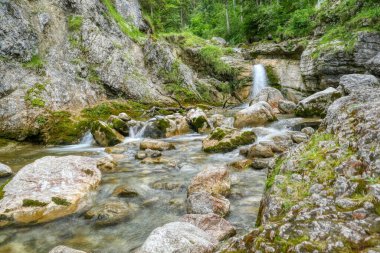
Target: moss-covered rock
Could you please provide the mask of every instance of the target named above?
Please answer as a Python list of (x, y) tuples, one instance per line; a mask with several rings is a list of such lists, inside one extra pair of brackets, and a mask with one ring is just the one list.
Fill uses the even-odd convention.
[(187, 119), (189, 123), (189, 124), (193, 129), (193, 130), (197, 132), (202, 133), (209, 131), (211, 128), (206, 115), (203, 110), (199, 109), (201, 108), (191, 109), (187, 114)]
[(108, 122), (109, 126), (125, 136), (128, 136), (129, 134), (129, 127), (127, 123), (118, 117), (112, 114), (108, 120)]
[(93, 123), (91, 130), (92, 135), (93, 135), (95, 140), (99, 145), (104, 146), (113, 146), (122, 142), (124, 138), (123, 136), (104, 122), (102, 121), (97, 121)]
[(254, 132), (249, 130), (245, 131), (240, 131), (236, 129), (230, 128), (216, 128), (202, 143), (203, 150), (206, 152), (215, 153), (224, 152), (228, 152), (233, 150), (242, 145), (246, 145), (252, 143), (256, 140), (256, 136)]

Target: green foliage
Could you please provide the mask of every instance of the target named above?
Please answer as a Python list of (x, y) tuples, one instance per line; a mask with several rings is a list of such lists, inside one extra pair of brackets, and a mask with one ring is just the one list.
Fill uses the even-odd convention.
[(116, 9), (112, 0), (102, 0), (102, 2), (106, 7), (108, 11), (108, 15), (117, 23), (121, 31), (126, 35), (136, 42), (142, 42), (144, 39), (144, 35), (137, 27), (130, 23), (126, 20), (124, 18)]
[(222, 61), (221, 58), (224, 54), (223, 50), (219, 47), (217, 46), (209, 45), (202, 48), (201, 49), (199, 54), (201, 59), (204, 64), (210, 68), (212, 73), (214, 73), (218, 76), (227, 78), (234, 75), (234, 72), (232, 68), (227, 64)]
[(219, 141), (223, 139), (226, 135), (225, 131), (221, 128), (217, 128), (211, 133), (210, 138), (212, 140), (217, 140)]
[(43, 207), (47, 205), (48, 205), (48, 203), (42, 202), (37, 200), (27, 199), (23, 199), (23, 207)]
[(46, 83), (42, 84), (43, 83), (35, 83), (34, 86), (26, 91), (25, 100), (26, 101), (30, 103), (33, 107), (43, 107), (45, 106), (45, 102), (42, 98), (42, 95), (43, 91), (46, 91)]
[(81, 16), (76, 15), (72, 15), (68, 17), (68, 27), (69, 31), (75, 32), (80, 30), (82, 26), (83, 22), (83, 17)]
[(27, 62), (23, 63), (23, 67), (34, 70), (38, 72), (42, 71), (44, 67), (44, 62), (40, 55), (36, 54), (37, 55), (33, 55), (31, 59)]

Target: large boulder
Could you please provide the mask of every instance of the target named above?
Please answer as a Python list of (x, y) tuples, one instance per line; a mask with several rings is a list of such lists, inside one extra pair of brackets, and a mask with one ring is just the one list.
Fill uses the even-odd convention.
[(229, 171), (225, 168), (219, 169), (221, 168), (207, 168), (196, 175), (191, 182), (188, 188), (188, 195), (198, 192), (207, 192), (211, 194), (220, 194), (226, 196), (230, 194), (231, 183)]
[(334, 88), (330, 87), (323, 91), (318, 92), (304, 99), (298, 103), (296, 110), (296, 115), (298, 116), (307, 117), (318, 116), (323, 117), (326, 115), (327, 109), (335, 100), (341, 97), (341, 93), (337, 90)]
[(107, 122), (109, 126), (125, 136), (128, 136), (129, 134), (129, 126), (127, 122), (121, 119), (117, 116), (113, 115), (111, 115), (108, 120)]
[(199, 109), (201, 108), (195, 108), (197, 109), (192, 109), (187, 113), (186, 117), (188, 122), (193, 129), (193, 130), (197, 132), (202, 133), (206, 132), (210, 130), (210, 125), (207, 117), (203, 110)]
[(254, 103), (254, 104), (236, 113), (235, 118), (234, 127), (240, 128), (247, 127), (257, 126), (276, 120), (276, 117), (271, 107), (267, 102), (262, 101), (260, 102)]
[(345, 94), (350, 94), (356, 90), (361, 89), (365, 87), (378, 87), (380, 86), (380, 82), (379, 81), (376, 77), (372, 75), (356, 74), (348, 74), (350, 75), (345, 75), (340, 78), (340, 82), (339, 83), (341, 88)]
[(366, 65), (367, 69), (373, 74), (377, 76), (380, 76), (380, 51), (379, 53), (368, 61), (367, 61), (365, 65)]
[(207, 192), (197, 192), (191, 194), (187, 199), (187, 213), (192, 214), (203, 214), (214, 213), (219, 215), (223, 217), (229, 213), (230, 208), (230, 204), (229, 200), (222, 196), (217, 194), (213, 195)]
[(49, 251), (49, 253), (86, 253), (86, 252), (79, 250), (75, 250), (77, 249), (70, 248), (66, 246), (60, 245), (61, 246), (56, 246), (56, 247)]
[(164, 117), (158, 116), (149, 120), (146, 126), (144, 136), (152, 138), (166, 138), (178, 135), (189, 133), (191, 129), (186, 117), (176, 113), (177, 114), (169, 115)]
[(179, 252), (196, 253), (211, 253), (216, 248), (217, 240), (207, 233), (201, 229), (189, 223), (185, 222), (172, 222), (160, 227), (153, 230), (142, 246), (137, 252), (140, 253), (175, 253)]
[(290, 114), (294, 113), (297, 105), (294, 102), (286, 100), (281, 100), (279, 101), (278, 102), (278, 108), (281, 114), (282, 113), (286, 114)]
[(145, 150), (149, 149), (151, 150), (162, 151), (175, 149), (175, 146), (171, 143), (166, 142), (157, 140), (143, 140), (140, 144), (140, 148), (141, 150)]
[(5, 177), (11, 176), (13, 174), (12, 169), (8, 166), (4, 164), (0, 163), (0, 178)]
[(90, 192), (96, 188), (99, 184), (101, 179), (101, 173), (96, 165), (96, 159), (78, 156), (69, 156), (59, 157), (47, 156), (36, 161), (22, 168), (2, 190), (0, 204), (0, 227), (12, 224), (24, 225), (34, 223), (32, 224), (47, 222), (73, 213), (82, 208), (85, 203)]
[(282, 100), (284, 100), (284, 96), (282, 94), (278, 89), (271, 87), (265, 87), (259, 92), (253, 100), (252, 102), (255, 103), (260, 101), (264, 101), (268, 103), (273, 109), (277, 110), (279, 105), (279, 101)]
[(248, 153), (247, 157), (250, 158), (269, 158), (274, 156), (274, 152), (272, 151), (272, 147), (268, 145), (264, 145), (259, 143), (260, 144), (255, 144), (250, 147)]
[(236, 129), (228, 128), (219, 128), (219, 127), (214, 130), (211, 133), (207, 138), (202, 141), (202, 147), (205, 152), (228, 152), (233, 150), (242, 145), (246, 145), (252, 143), (256, 140), (256, 135), (253, 131), (249, 130), (241, 131)]
[(236, 233), (235, 227), (229, 222), (217, 214), (210, 213), (208, 214), (188, 214), (181, 217), (180, 221), (188, 222), (196, 226), (220, 241), (224, 240), (230, 237), (235, 235)]
[(123, 142), (124, 138), (121, 134), (109, 126), (109, 125), (102, 121), (97, 121), (93, 123), (91, 130), (91, 132), (95, 140), (99, 145), (107, 147), (108, 146), (113, 146), (115, 145)]

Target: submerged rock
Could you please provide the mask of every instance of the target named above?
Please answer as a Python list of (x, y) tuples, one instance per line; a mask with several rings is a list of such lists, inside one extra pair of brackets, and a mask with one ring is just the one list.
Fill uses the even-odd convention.
[(264, 125), (262, 124), (276, 120), (276, 117), (270, 105), (266, 102), (261, 101), (252, 105), (247, 108), (240, 111), (236, 113), (235, 118), (234, 127), (241, 128), (246, 127)]
[(97, 166), (102, 172), (106, 173), (111, 172), (115, 172), (117, 169), (117, 163), (112, 159), (108, 157), (106, 157), (99, 159), (97, 162)]
[(149, 149), (152, 150), (162, 151), (175, 149), (175, 148), (174, 144), (162, 141), (156, 140), (143, 140), (140, 144), (140, 149), (143, 150)]
[(214, 213), (219, 215), (223, 217), (229, 213), (230, 207), (230, 203), (228, 199), (221, 195), (216, 194), (212, 195), (206, 192), (197, 192), (191, 194), (187, 199), (187, 213), (192, 214), (203, 214)]
[(4, 164), (0, 163), (0, 178), (5, 177), (11, 176), (13, 174), (12, 169), (8, 166)]
[(127, 185), (120, 185), (122, 186), (118, 186), (113, 192), (112, 195), (114, 196), (127, 198), (131, 198), (139, 196), (139, 193), (134, 189)]
[(226, 168), (207, 168), (196, 175), (191, 182), (188, 188), (188, 195), (198, 192), (207, 192), (211, 194), (218, 194), (226, 196), (230, 194), (231, 183), (230, 178), (230, 174)]
[(93, 123), (91, 130), (91, 132), (96, 142), (100, 145), (106, 147), (115, 145), (123, 142), (124, 138), (123, 136), (104, 122), (102, 121), (97, 121)]
[(226, 152), (231, 151), (242, 145), (246, 145), (252, 143), (256, 140), (256, 134), (252, 131), (248, 130), (240, 131), (236, 129), (228, 128), (216, 128), (207, 138), (202, 141), (202, 147), (205, 152)]
[(224, 240), (236, 234), (236, 230), (234, 226), (229, 222), (223, 218), (216, 214), (211, 213), (207, 214), (188, 214), (181, 217), (180, 221), (188, 222), (196, 226), (220, 241)]
[(337, 99), (341, 97), (341, 93), (337, 90), (334, 88), (330, 87), (323, 91), (319, 92), (316, 93), (304, 99), (298, 103), (296, 110), (296, 115), (305, 117), (318, 116), (324, 117), (325, 116), (327, 112), (327, 108)]
[(95, 206), (85, 213), (85, 219), (94, 219), (96, 225), (100, 226), (104, 226), (113, 225), (118, 223), (133, 216), (137, 211), (137, 207), (135, 204), (127, 203), (120, 201), (110, 201), (99, 206)]
[(49, 156), (36, 160), (35, 162), (23, 167), (3, 189), (3, 193), (0, 202), (0, 227), (12, 224), (24, 225), (34, 223), (32, 224), (47, 222), (73, 213), (82, 208), (86, 201), (89, 194), (93, 190), (99, 185), (101, 178), (101, 174), (96, 165), (96, 159), (86, 157), (74, 156), (57, 157)]
[(59, 246), (58, 246), (49, 251), (49, 253), (87, 253), (84, 251), (78, 250), (71, 248), (70, 248), (66, 246), (61, 245)]
[(204, 111), (199, 108), (195, 108), (197, 109), (192, 109), (187, 113), (186, 117), (189, 124), (193, 129), (193, 130), (197, 132), (202, 133), (209, 131), (211, 128), (210, 123), (209, 125), (208, 119)]
[(160, 227), (153, 230), (142, 246), (137, 252), (140, 253), (175, 253), (179, 252), (196, 253), (211, 253), (215, 249), (217, 244), (217, 240), (207, 233), (201, 229), (187, 222), (172, 222)]

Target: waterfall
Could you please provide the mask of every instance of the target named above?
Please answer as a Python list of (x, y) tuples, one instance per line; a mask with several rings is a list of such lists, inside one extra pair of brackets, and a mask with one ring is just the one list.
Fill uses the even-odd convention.
[(141, 125), (140, 124), (136, 124), (136, 125), (129, 128), (129, 137), (132, 138), (136, 139), (139, 138), (143, 138), (144, 136), (145, 131), (148, 125), (146, 122), (145, 124)]
[(267, 86), (268, 81), (265, 68), (262, 64), (257, 64), (253, 66), (252, 74), (253, 82), (253, 83), (250, 94), (250, 99), (253, 99), (261, 90)]
[(93, 136), (92, 135), (90, 131), (88, 131), (83, 137), (80, 142), (79, 144), (85, 146), (89, 146), (93, 144), (94, 142)]

